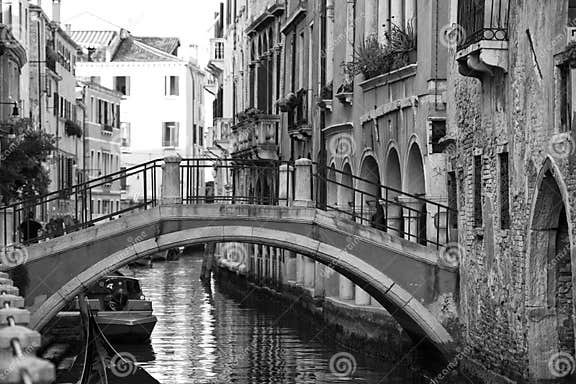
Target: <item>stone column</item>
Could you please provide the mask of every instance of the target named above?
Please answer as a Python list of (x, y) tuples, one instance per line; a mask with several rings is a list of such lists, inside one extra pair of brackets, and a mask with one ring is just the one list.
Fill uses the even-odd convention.
[(414, 242), (418, 242), (418, 236), (420, 224), (420, 219), (419, 217), (424, 203), (423, 202), (412, 197), (406, 196), (399, 196), (398, 199), (405, 208), (403, 209), (404, 223), (404, 237), (408, 240)]
[(378, 0), (364, 0), (364, 40), (366, 40), (369, 36), (378, 34)]
[(354, 57), (354, 41), (355, 19), (355, 8), (356, 0), (346, 0), (346, 41), (345, 62), (352, 62)]
[(405, 28), (410, 22), (416, 31), (416, 16), (417, 18), (416, 11), (417, 1), (415, 0), (403, 0), (405, 1), (404, 6), (404, 18), (405, 20), (404, 22)]
[(281, 164), (279, 168), (279, 193), (280, 205), (291, 205), (294, 198), (292, 191), (293, 191), (292, 185), (293, 181), (293, 175), (294, 171), (293, 167), (287, 164)]
[(314, 288), (315, 276), (315, 261), (310, 258), (306, 256), (303, 256), (304, 262), (304, 286), (308, 288)]
[(303, 284), (304, 282), (304, 256), (300, 254), (297, 254), (296, 263), (296, 283), (299, 284)]
[(390, 25), (390, 15), (389, 0), (382, 0), (378, 2), (378, 30), (379, 42), (383, 44), (387, 44), (386, 33), (388, 32)]
[(163, 158), (165, 163), (162, 167), (161, 204), (181, 204), (182, 200), (180, 181), (180, 166), (181, 158), (176, 152)]
[(253, 244), (251, 248), (252, 248), (253, 257), (254, 263), (254, 268), (253, 275), (256, 280), (259, 280), (261, 276), (260, 275), (260, 256), (258, 246), (257, 244)]
[(351, 281), (344, 276), (340, 274), (339, 291), (339, 299), (344, 300), (353, 300), (355, 292), (354, 285)]
[(330, 297), (339, 298), (339, 293), (340, 275), (328, 266), (323, 266), (324, 284), (325, 296)]
[(402, 28), (404, 24), (403, 12), (404, 12), (403, 4), (403, 0), (391, 0), (391, 22), (396, 25)]
[(295, 253), (291, 251), (282, 251), (286, 253), (287, 253), (285, 260), (286, 264), (285, 273), (287, 282), (296, 282), (297, 280), (297, 258), (296, 253)]
[(334, 58), (334, 0), (326, 0), (326, 41), (326, 79), (327, 83), (333, 82), (334, 72), (334, 64), (333, 66)]
[(310, 159), (302, 158), (295, 161), (295, 193), (294, 206), (300, 206), (309, 207), (313, 206), (312, 195), (312, 162)]
[(314, 296), (324, 296), (325, 292), (325, 288), (326, 270), (329, 268), (315, 260), (315, 273), (314, 290), (315, 288)]
[(266, 285), (269, 281), (270, 277), (269, 270), (270, 256), (269, 251), (269, 247), (267, 246), (262, 246), (262, 276), (265, 283)]
[(371, 300), (371, 296), (363, 290), (363, 289), (356, 285), (355, 288), (355, 295), (354, 300), (356, 305), (370, 305)]

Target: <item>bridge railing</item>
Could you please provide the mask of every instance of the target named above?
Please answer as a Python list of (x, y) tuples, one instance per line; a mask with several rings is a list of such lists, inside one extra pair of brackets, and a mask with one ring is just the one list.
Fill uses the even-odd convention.
[[(246, 204), (271, 205), (289, 205), (294, 199), (294, 191), (291, 172), (294, 162), (274, 160), (210, 159), (183, 159), (180, 163), (180, 177), (182, 204), (213, 203)], [(207, 172), (212, 172), (212, 176), (218, 181), (219, 188), (215, 188), (214, 193), (207, 193), (205, 181), (202, 176), (206, 176)], [(291, 187), (285, 189), (283, 185)]]
[(427, 199), (420, 195), (412, 194), (334, 169), (316, 164), (312, 164), (316, 189), (315, 198), (317, 208), (336, 212), (349, 217), (359, 223), (392, 233), (423, 245), (430, 245), (439, 248), (450, 242), (457, 241), (457, 211), (445, 204)]
[[(35, 242), (48, 238), (52, 238), (106, 221), (115, 219), (128, 212), (150, 208), (158, 204), (160, 180), (158, 176), (163, 160), (154, 160), (75, 185), (68, 188), (43, 195), (18, 201), (0, 208), (0, 225), (2, 229), (0, 236), (0, 243), (5, 247), (13, 244)], [(111, 186), (125, 185), (128, 179), (132, 187), (128, 196), (124, 196), (123, 203), (116, 206), (108, 203), (108, 208), (104, 213), (102, 205), (99, 210), (96, 204), (98, 200), (110, 199), (110, 196), (116, 194), (119, 201), (121, 190), (111, 190)], [(26, 239), (22, 238), (21, 226), (31, 226), (27, 220), (30, 214), (34, 215), (34, 220), (46, 223), (39, 235), (33, 239)]]

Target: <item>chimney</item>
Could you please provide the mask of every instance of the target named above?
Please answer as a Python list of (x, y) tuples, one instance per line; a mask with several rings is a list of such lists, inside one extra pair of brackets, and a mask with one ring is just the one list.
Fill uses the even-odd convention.
[(68, 35), (72, 34), (71, 33), (71, 24), (65, 24), (65, 30)]
[(59, 0), (53, 0), (52, 6), (53, 4), (52, 13), (52, 21), (59, 25), (60, 25), (61, 20), (60, 19), (60, 11), (61, 1)]
[(120, 31), (120, 39), (125, 39), (129, 37), (130, 35), (129, 31), (125, 29), (122, 28)]

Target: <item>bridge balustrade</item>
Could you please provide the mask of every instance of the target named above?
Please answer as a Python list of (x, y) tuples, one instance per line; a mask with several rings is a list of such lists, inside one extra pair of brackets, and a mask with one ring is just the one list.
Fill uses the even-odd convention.
[[(18, 227), (28, 216), (28, 212), (33, 212), (40, 222), (47, 223), (56, 219), (62, 227), (58, 233), (47, 229), (37, 238), (29, 241), (35, 242), (106, 222), (135, 211), (145, 210), (160, 204), (238, 204), (300, 206), (307, 206), (335, 212), (363, 225), (371, 226), (421, 244), (440, 247), (454, 240), (456, 223), (450, 221), (456, 212), (448, 206), (355, 176), (351, 183), (343, 184), (344, 173), (336, 170), (336, 177), (328, 178), (326, 168), (307, 159), (300, 159), (295, 161), (224, 159), (182, 159), (175, 154), (162, 159), (151, 161), (62, 190), (12, 203), (0, 208), (1, 243), (4, 247), (22, 242)], [(111, 208), (106, 214), (98, 215), (94, 212), (93, 195), (104, 186), (116, 181), (131, 185), (129, 191), (122, 195), (122, 203), (118, 209)], [(232, 186), (226, 192), (207, 196), (205, 180), (210, 173), (222, 176)], [(327, 201), (325, 191), (329, 188), (338, 191), (338, 196), (349, 196), (350, 201)], [(62, 200), (66, 200), (70, 208), (66, 213), (60, 209)], [(214, 188), (220, 192), (226, 189)]]

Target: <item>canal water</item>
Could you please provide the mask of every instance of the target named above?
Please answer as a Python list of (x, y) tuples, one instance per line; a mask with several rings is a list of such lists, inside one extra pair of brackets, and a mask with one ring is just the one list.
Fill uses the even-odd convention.
[(176, 261), (154, 263), (152, 268), (143, 267), (130, 270), (139, 279), (145, 296), (153, 302), (154, 313), (159, 320), (148, 345), (119, 345), (118, 350), (133, 355), (141, 366), (163, 384), (222, 383), (311, 383), (365, 383), (369, 384), (400, 383), (431, 383), (414, 363), (389, 364), (381, 361), (369, 363), (369, 358), (363, 357), (358, 353), (348, 353), (342, 347), (329, 343), (330, 335), (321, 334), (316, 327), (298, 317), (291, 308), (254, 304), (252, 298), (236, 294), (213, 280), (207, 287), (200, 282), (201, 259), (197, 257), (183, 257)]

